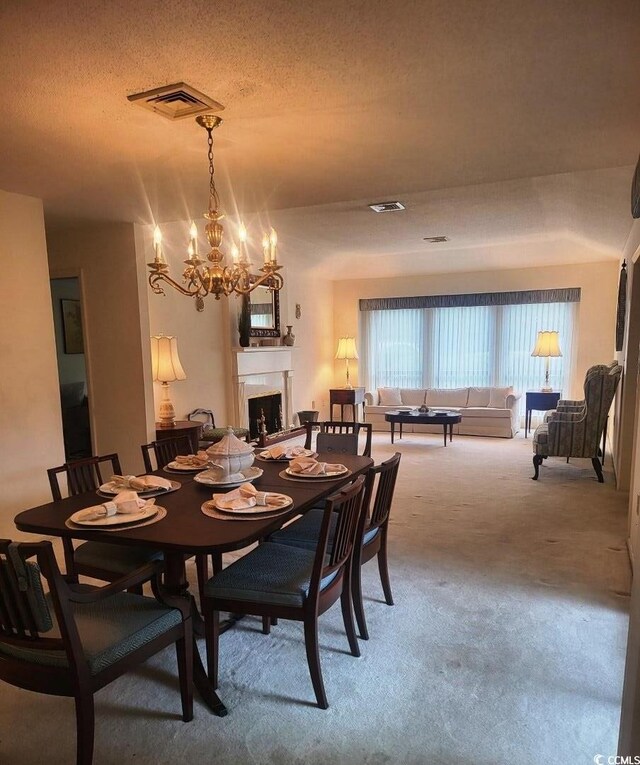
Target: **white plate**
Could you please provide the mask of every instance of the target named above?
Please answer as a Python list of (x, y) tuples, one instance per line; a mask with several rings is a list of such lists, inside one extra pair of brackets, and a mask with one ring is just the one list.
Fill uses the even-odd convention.
[[(148, 498), (154, 495), (164, 494), (180, 489), (182, 485), (176, 481), (171, 481), (171, 488), (167, 489), (161, 488), (159, 487), (136, 491), (139, 496)], [(122, 491), (130, 490), (128, 489), (119, 489), (114, 486), (112, 482), (108, 482), (99, 486), (98, 493), (102, 493), (102, 495), (116, 495)]]
[(340, 476), (350, 472), (346, 466), (341, 466), (343, 469), (336, 471), (331, 471), (320, 474), (305, 474), (293, 471), (288, 466), (284, 472), (291, 477), (302, 479), (325, 479)]
[(257, 514), (278, 512), (287, 508), (293, 503), (293, 499), (287, 495), (275, 492), (268, 492), (268, 495), (280, 497), (285, 500), (281, 505), (261, 506), (254, 506), (249, 508), (235, 509), (224, 508), (219, 505), (219, 500), (212, 501), (216, 509), (221, 512), (233, 515)]
[(278, 458), (272, 458), (268, 456), (268, 451), (263, 451), (256, 454), (256, 459), (267, 462), (288, 462), (293, 459), (300, 458), (314, 458), (318, 456), (317, 453), (310, 450), (305, 450), (304, 452), (290, 457), (284, 456), (284, 455)]
[(233, 488), (247, 482), (251, 483), (261, 476), (264, 471), (260, 468), (253, 466), (239, 472), (245, 477), (241, 480), (225, 481), (220, 481), (219, 473), (215, 468), (203, 471), (194, 476), (194, 480), (205, 485), (226, 488)]
[(200, 467), (190, 467), (178, 462), (172, 461), (165, 466), (165, 468), (177, 472), (192, 473), (196, 473), (207, 469), (207, 464)]
[(148, 504), (137, 513), (125, 514), (118, 514), (111, 516), (105, 516), (92, 520), (85, 519), (84, 516), (88, 515), (89, 507), (79, 511), (70, 516), (69, 520), (78, 525), (94, 527), (118, 525), (122, 525), (139, 522), (150, 518), (157, 514), (159, 508), (154, 504)]

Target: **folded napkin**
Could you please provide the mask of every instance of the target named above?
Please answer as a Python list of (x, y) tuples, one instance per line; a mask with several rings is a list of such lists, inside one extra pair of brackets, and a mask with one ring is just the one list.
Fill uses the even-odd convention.
[(323, 462), (318, 462), (315, 458), (307, 457), (301, 457), (294, 459), (290, 464), (288, 469), (292, 472), (307, 475), (320, 475), (332, 472), (339, 472), (345, 470), (345, 466), (341, 464), (334, 464)]
[(130, 475), (126, 476), (113, 475), (110, 480), (114, 487), (119, 490), (132, 489), (135, 491), (149, 491), (157, 489), (170, 490), (172, 487), (172, 481), (158, 476), (149, 475), (137, 476)]
[(281, 495), (265, 492), (257, 491), (255, 487), (249, 483), (245, 483), (236, 489), (225, 494), (213, 494), (213, 499), (218, 507), (222, 509), (234, 510), (247, 509), (257, 506), (277, 508), (287, 504), (287, 500)]
[(284, 457), (290, 459), (307, 454), (308, 454), (308, 450), (301, 446), (284, 446), (276, 444), (260, 452), (260, 456), (267, 459), (280, 459)]
[(185, 467), (204, 467), (208, 465), (210, 460), (208, 455), (205, 451), (201, 450), (196, 453), (198, 454), (180, 455), (176, 456), (175, 462)]
[(133, 514), (139, 512), (142, 508), (155, 503), (155, 499), (146, 500), (138, 497), (136, 491), (122, 491), (111, 500), (98, 505), (87, 508), (83, 513), (83, 520), (94, 520), (119, 514)]

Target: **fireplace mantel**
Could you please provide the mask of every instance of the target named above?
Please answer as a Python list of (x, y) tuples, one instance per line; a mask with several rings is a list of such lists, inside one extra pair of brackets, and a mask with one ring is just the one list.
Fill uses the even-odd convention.
[[(292, 423), (292, 381), (293, 377), (292, 360), (292, 349), (288, 347), (260, 347), (256, 348), (232, 348), (232, 364), (234, 411), (234, 423), (241, 427), (248, 427), (248, 388), (264, 385), (272, 389), (276, 386), (282, 394), (283, 406), (283, 414), (286, 426)], [(270, 378), (269, 382), (265, 382), (265, 378)]]

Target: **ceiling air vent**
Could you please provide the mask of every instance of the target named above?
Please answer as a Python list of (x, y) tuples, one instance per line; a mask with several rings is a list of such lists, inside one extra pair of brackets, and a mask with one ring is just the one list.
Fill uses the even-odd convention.
[(165, 86), (141, 93), (127, 96), (128, 100), (136, 104), (159, 114), (171, 120), (178, 120), (205, 112), (223, 110), (224, 106), (186, 83), (182, 82)]
[(369, 205), (370, 209), (377, 213), (405, 210), (405, 206), (401, 203), (397, 201), (393, 201), (391, 202), (377, 203)]
[(449, 238), (446, 236), (434, 236), (430, 237), (424, 237), (423, 240), (430, 243), (443, 243), (449, 241)]

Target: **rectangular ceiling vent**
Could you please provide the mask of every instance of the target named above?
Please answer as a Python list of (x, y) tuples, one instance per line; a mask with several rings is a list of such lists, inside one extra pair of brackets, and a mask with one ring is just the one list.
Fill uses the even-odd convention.
[(397, 201), (393, 201), (391, 202), (377, 203), (369, 205), (370, 209), (377, 213), (389, 212), (396, 211), (404, 210), (405, 206), (401, 203)]
[(430, 237), (424, 237), (423, 240), (430, 243), (443, 243), (449, 241), (449, 238), (446, 236), (434, 236)]
[(206, 112), (223, 110), (225, 106), (185, 83), (182, 82), (165, 86), (141, 93), (126, 96), (129, 101), (161, 115), (170, 120), (177, 120)]

